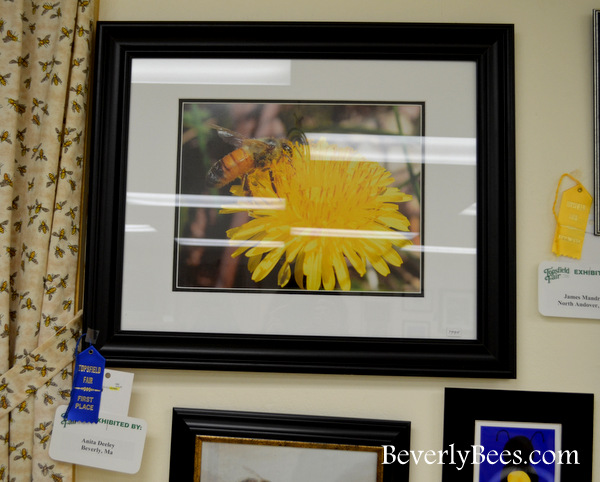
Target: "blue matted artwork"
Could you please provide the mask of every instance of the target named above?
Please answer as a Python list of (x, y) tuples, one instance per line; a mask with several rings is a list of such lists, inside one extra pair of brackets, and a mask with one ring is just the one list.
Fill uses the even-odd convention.
[[(531, 482), (555, 482), (560, 480), (560, 465), (556, 462), (560, 451), (561, 431), (561, 424), (556, 424), (485, 421), (476, 421), (475, 430), (475, 445), (480, 446), (479, 450), (482, 456), (475, 459), (474, 472), (474, 482), (504, 482), (510, 472), (521, 471), (529, 475)], [(503, 451), (508, 451), (513, 455), (500, 457)]]

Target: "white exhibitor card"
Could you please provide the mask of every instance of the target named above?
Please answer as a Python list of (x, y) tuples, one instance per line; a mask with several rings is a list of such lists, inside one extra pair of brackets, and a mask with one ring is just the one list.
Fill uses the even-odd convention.
[(64, 419), (63, 415), (67, 405), (58, 407), (55, 416), (49, 454), (52, 459), (60, 461), (131, 474), (137, 473), (140, 469), (147, 429), (147, 425), (144, 420), (124, 416), (104, 413), (100, 410), (98, 423), (75, 422)]
[(594, 264), (583, 262), (571, 262), (547, 261), (540, 264), (538, 274), (538, 298), (539, 310), (542, 315), (548, 316), (572, 318), (583, 318), (600, 319), (600, 264)]

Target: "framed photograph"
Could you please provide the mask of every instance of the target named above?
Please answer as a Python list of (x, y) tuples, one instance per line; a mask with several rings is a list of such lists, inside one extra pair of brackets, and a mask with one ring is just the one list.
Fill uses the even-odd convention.
[(526, 480), (538, 482), (557, 482), (574, 480), (591, 481), (593, 430), (593, 394), (465, 389), (447, 388), (445, 394), (444, 443), (445, 455), (443, 473), (443, 482), (472, 480), (476, 482), (489, 482), (517, 480)]
[[(423, 145), (424, 109), (422, 104), (322, 103), (269, 103), (211, 102), (182, 100), (180, 106), (180, 137), (176, 196), (180, 199), (175, 212), (175, 245), (173, 290), (203, 293), (277, 293), (281, 294), (341, 293), (401, 296), (423, 296), (423, 259), (420, 241), (424, 236), (421, 203), (423, 192)], [(359, 232), (357, 223), (384, 201), (367, 193), (348, 199), (349, 188), (356, 193), (367, 181), (378, 178), (369, 189), (386, 189), (390, 182), (397, 186), (398, 198), (387, 232), (381, 230), (380, 218), (372, 218)], [(368, 266), (352, 254), (346, 263), (342, 258), (344, 252), (358, 252), (374, 239), (380, 240), (382, 249), (398, 246), (399, 257)], [(300, 265), (301, 257), (308, 263), (311, 256), (322, 258), (321, 251), (310, 249), (310, 242), (316, 238), (322, 241), (317, 245), (331, 257), (321, 262), (318, 270)], [(335, 255), (341, 234), (349, 241)], [(301, 333), (283, 325), (277, 329), (290, 334)], [(281, 155), (280, 150), (289, 146), (291, 155)], [(253, 307), (257, 301), (251, 296), (244, 299)], [(368, 159), (386, 159), (380, 162), (364, 161)], [(324, 272), (325, 265), (331, 267), (331, 273)], [(315, 193), (315, 180), (320, 191)], [(190, 298), (194, 304), (197, 294)]]
[(593, 90), (594, 134), (594, 169), (593, 173), (594, 177), (594, 230), (595, 235), (600, 235), (600, 10), (595, 9), (593, 12)]
[(384, 446), (392, 446), (394, 452), (410, 451), (410, 422), (264, 413), (221, 411), (174, 408), (171, 441), (170, 481), (191, 480), (198, 482), (231, 482), (276, 480), (286, 482), (299, 480), (359, 482), (375, 482), (408, 481), (409, 463), (384, 464)]
[(511, 25), (352, 23), (98, 23), (85, 280), (85, 324), (99, 334), (96, 345), (111, 366), (297, 372), (514, 378), (515, 372), (514, 96), (513, 29)]

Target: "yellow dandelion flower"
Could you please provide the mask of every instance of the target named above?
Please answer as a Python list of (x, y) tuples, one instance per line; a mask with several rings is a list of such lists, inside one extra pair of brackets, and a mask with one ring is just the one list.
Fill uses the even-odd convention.
[(268, 170), (257, 169), (249, 173), (243, 185), (236, 185), (231, 188), (233, 195), (260, 198), (278, 198), (284, 201), (275, 206), (267, 203), (248, 210), (251, 220), (226, 232), (229, 238), (242, 244), (232, 256), (246, 255), (253, 282), (258, 282), (264, 278), (281, 262), (278, 273), (278, 285), (284, 287), (291, 280), (292, 272), (299, 287), (311, 290), (334, 290), (337, 282), (342, 290), (349, 290), (351, 286), (349, 267), (353, 268), (360, 276), (364, 276), (369, 264), (384, 277), (390, 273), (389, 265), (400, 266), (403, 261), (396, 248), (412, 244), (404, 232), (409, 231), (409, 221), (398, 209), (397, 203), (409, 201), (413, 197), (390, 185), (394, 182), (390, 172), (379, 164), (359, 157), (353, 149), (342, 149), (321, 140), (310, 147), (311, 156), (304, 156), (295, 151), (293, 159), (282, 158), (274, 162)]

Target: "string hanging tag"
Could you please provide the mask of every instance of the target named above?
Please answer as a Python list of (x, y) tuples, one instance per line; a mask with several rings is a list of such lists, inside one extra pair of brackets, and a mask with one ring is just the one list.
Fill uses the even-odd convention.
[[(569, 174), (565, 173), (561, 177), (558, 184), (553, 205), (553, 212), (557, 223), (552, 248), (552, 252), (559, 256), (566, 256), (580, 260), (584, 240), (586, 227), (592, 202), (592, 197), (582, 184), (575, 178)], [(556, 208), (560, 187), (564, 177), (568, 177), (577, 184), (573, 187), (563, 192), (558, 214), (557, 215)]]
[[(76, 356), (70, 402), (64, 415), (67, 420), (94, 423), (98, 422), (102, 388), (104, 375), (105, 363), (105, 359), (91, 344), (88, 348), (82, 351)], [(77, 348), (83, 336), (82, 334), (77, 343)]]

